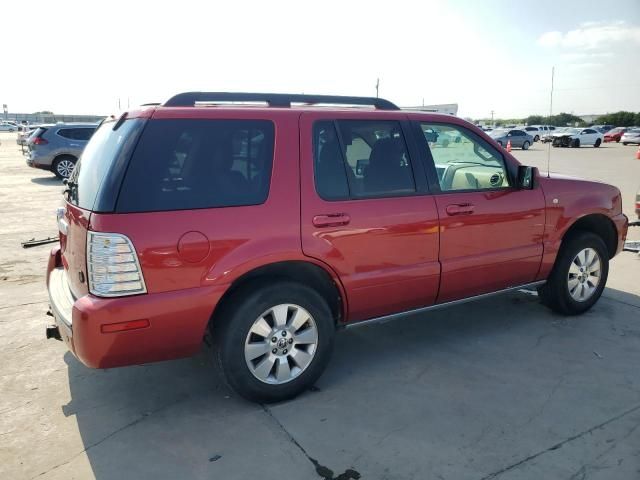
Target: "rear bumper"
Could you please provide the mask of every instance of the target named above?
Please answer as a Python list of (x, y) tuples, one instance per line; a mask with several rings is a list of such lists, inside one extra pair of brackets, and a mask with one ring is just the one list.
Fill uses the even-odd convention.
[[(119, 298), (100, 298), (90, 294), (75, 299), (69, 290), (64, 270), (59, 261), (59, 248), (52, 250), (47, 273), (47, 283), (52, 311), (62, 338), (68, 347), (81, 362), (92, 368), (106, 368), (139, 364), (190, 356), (200, 349), (207, 325), (215, 306), (224, 292), (226, 286), (205, 287)], [(110, 333), (102, 333), (103, 325), (132, 321), (148, 319), (149, 327)]]
[(49, 170), (51, 169), (51, 163), (46, 163), (46, 159), (35, 157), (30, 154), (25, 156), (25, 159), (27, 166), (40, 169)]

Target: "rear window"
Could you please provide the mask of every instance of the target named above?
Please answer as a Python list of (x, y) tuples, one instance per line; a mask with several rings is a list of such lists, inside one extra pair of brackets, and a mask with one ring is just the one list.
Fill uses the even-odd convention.
[(274, 147), (274, 127), (271, 121), (244, 120), (162, 119), (148, 121), (133, 154), (118, 198), (116, 210), (120, 212), (143, 212), (254, 205), (264, 203), (268, 195)]
[[(125, 120), (115, 131), (116, 122), (105, 122), (95, 132), (86, 146), (68, 182), (68, 200), (81, 208), (99, 211), (112, 211), (115, 201), (115, 193), (118, 189), (114, 185), (115, 178), (107, 174), (123, 163), (133, 147), (140, 131), (144, 125), (144, 121), (139, 119)], [(101, 190), (110, 189), (109, 195), (100, 201), (99, 196)]]

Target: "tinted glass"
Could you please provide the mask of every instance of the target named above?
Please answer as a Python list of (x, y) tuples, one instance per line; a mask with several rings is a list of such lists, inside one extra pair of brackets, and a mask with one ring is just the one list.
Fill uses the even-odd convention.
[[(485, 142), (473, 135), (465, 129), (454, 125), (430, 124), (421, 124), (421, 128), (425, 135), (435, 165), (441, 191), (494, 189), (509, 187), (510, 183), (502, 155)], [(433, 140), (431, 132), (437, 132), (437, 139)], [(443, 138), (457, 140), (445, 142)]]
[(107, 174), (117, 161), (120, 154), (125, 151), (130, 151), (143, 125), (144, 121), (135, 119), (125, 121), (116, 131), (112, 130), (116, 122), (105, 122), (95, 133), (85, 148), (69, 180), (69, 188), (68, 201), (84, 209), (93, 210), (95, 202)]
[(416, 192), (414, 179), (406, 145), (399, 122), (391, 121), (349, 121), (317, 122), (314, 127), (314, 155), (316, 188), (320, 196), (328, 200), (355, 198), (368, 198), (409, 195)]
[(95, 131), (95, 128), (78, 128), (74, 130), (74, 136), (73, 138), (78, 140), (87, 141), (89, 140)]
[(115, 209), (119, 212), (143, 212), (251, 205), (263, 203), (267, 198), (271, 173), (274, 143), (274, 125), (268, 121), (182, 119), (178, 120), (150, 120), (146, 126), (131, 159)]
[(73, 135), (73, 129), (59, 129), (57, 132), (58, 135), (68, 139), (70, 139), (74, 138)]

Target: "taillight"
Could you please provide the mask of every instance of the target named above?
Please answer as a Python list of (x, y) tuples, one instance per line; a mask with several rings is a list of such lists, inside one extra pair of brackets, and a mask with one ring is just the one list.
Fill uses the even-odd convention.
[(130, 239), (121, 234), (111, 233), (88, 232), (87, 245), (87, 259), (89, 292), (97, 296), (112, 297), (141, 294), (146, 293), (146, 287), (136, 252)]
[(41, 137), (36, 137), (32, 143), (36, 145), (43, 145), (48, 144), (48, 141), (45, 139)]

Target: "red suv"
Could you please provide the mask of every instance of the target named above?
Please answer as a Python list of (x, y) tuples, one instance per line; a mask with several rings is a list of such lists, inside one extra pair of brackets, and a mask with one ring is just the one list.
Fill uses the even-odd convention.
[(290, 398), (314, 383), (327, 364), (337, 328), (393, 319), (522, 287), (538, 287), (543, 302), (561, 314), (579, 314), (589, 309), (600, 297), (607, 279), (609, 260), (621, 250), (628, 226), (617, 187), (540, 173), (535, 168), (524, 166), (479, 129), (455, 116), (403, 111), (384, 99), (372, 98), (270, 94), (180, 93), (163, 104), (105, 119), (90, 141), (64, 190), (65, 206), (58, 211), (60, 246), (51, 251), (46, 277), (55, 324), (47, 329), (47, 336), (62, 339), (85, 365), (99, 369), (190, 356), (200, 349), (204, 337), (210, 334), (218, 363), (230, 385), (243, 396), (260, 402)]

